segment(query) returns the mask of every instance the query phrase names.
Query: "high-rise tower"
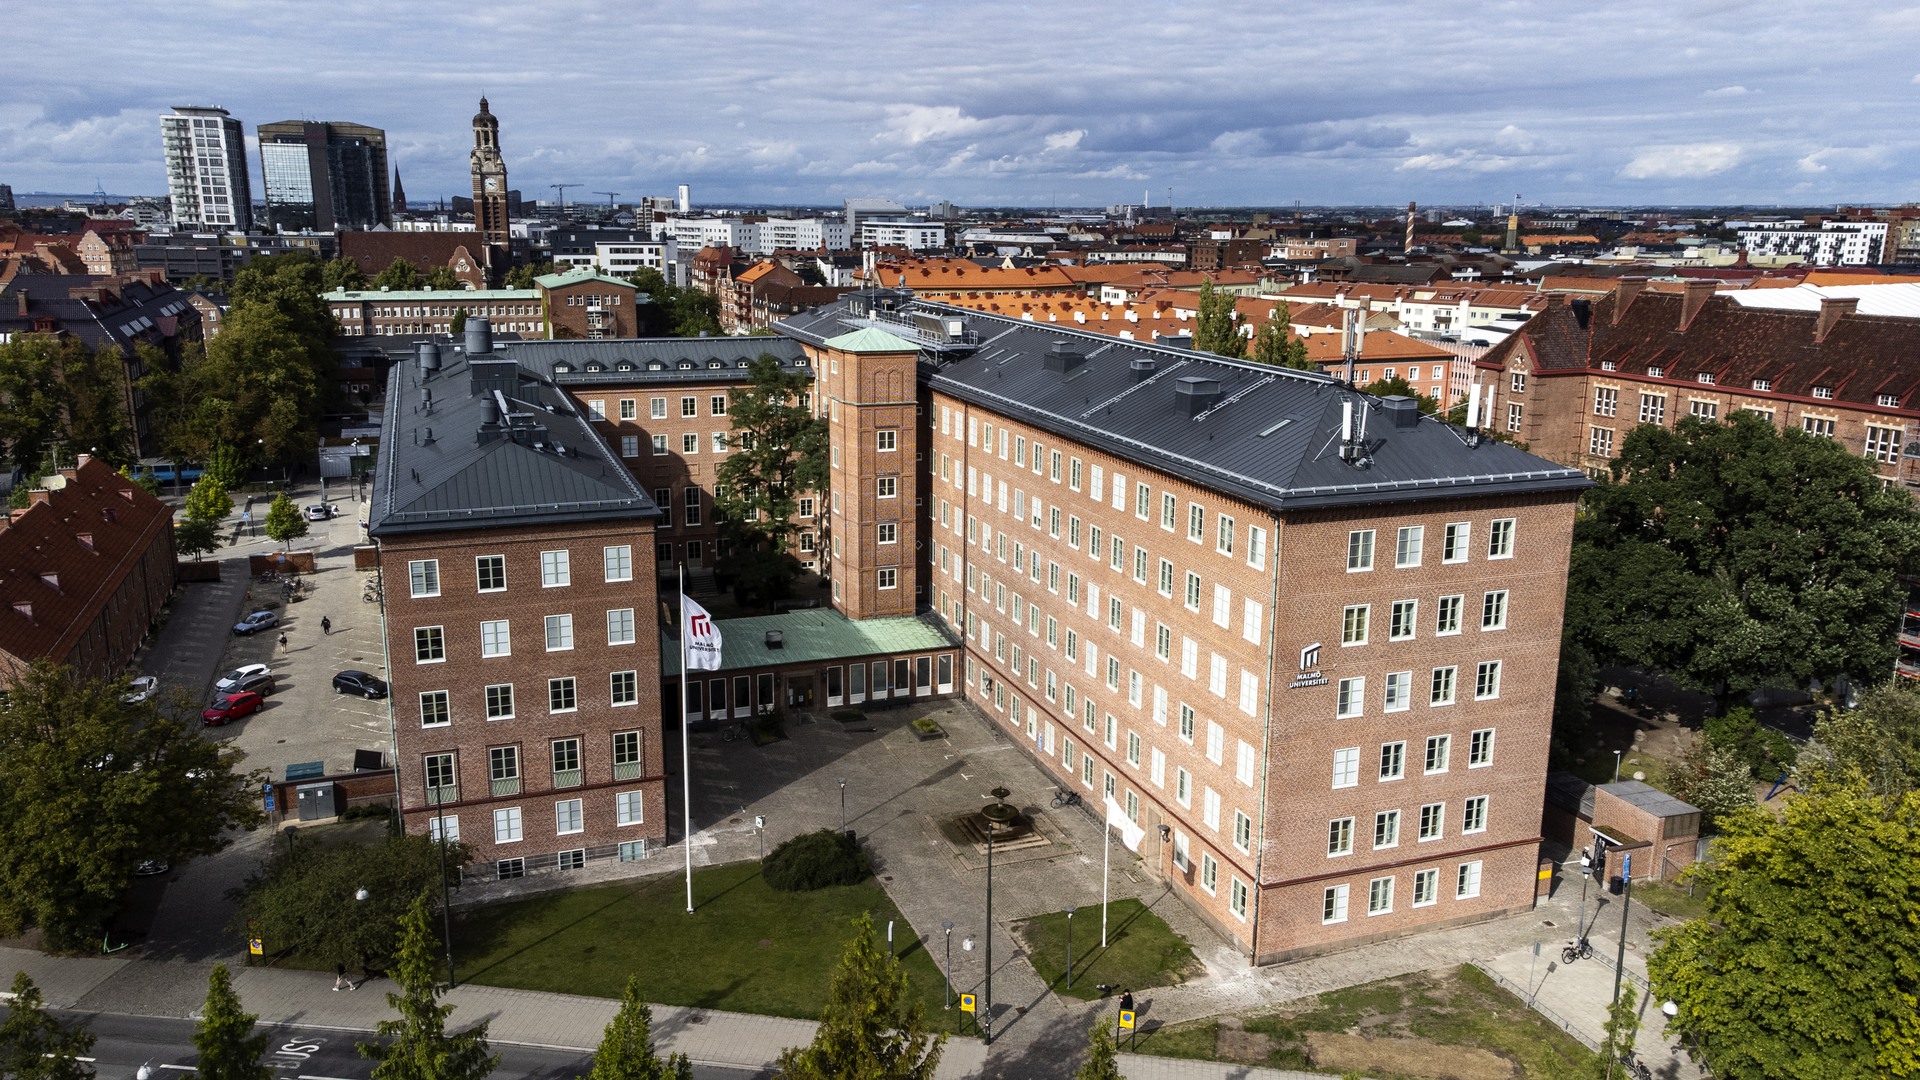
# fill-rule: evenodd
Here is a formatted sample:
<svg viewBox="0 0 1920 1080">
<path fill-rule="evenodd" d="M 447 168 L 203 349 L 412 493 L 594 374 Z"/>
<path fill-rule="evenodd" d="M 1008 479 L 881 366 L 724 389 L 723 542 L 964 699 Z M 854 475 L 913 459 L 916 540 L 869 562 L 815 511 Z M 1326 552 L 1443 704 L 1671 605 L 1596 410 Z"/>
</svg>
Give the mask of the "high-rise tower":
<svg viewBox="0 0 1920 1080">
<path fill-rule="evenodd" d="M 385 133 L 382 129 L 351 123 L 292 120 L 260 125 L 258 130 L 267 221 L 278 230 L 364 230 L 379 224 L 391 224 Z"/>
<path fill-rule="evenodd" d="M 470 158 L 476 231 L 480 232 L 489 250 L 486 257 L 491 268 L 492 249 L 497 246 L 504 254 L 509 243 L 507 172 L 499 150 L 499 120 L 490 112 L 487 100 L 483 97 L 479 104 L 479 112 L 473 117 L 474 146 Z"/>
<path fill-rule="evenodd" d="M 250 184 L 242 123 L 220 107 L 176 106 L 172 113 L 160 117 L 173 223 L 181 227 L 245 232 L 252 228 Z"/>
</svg>

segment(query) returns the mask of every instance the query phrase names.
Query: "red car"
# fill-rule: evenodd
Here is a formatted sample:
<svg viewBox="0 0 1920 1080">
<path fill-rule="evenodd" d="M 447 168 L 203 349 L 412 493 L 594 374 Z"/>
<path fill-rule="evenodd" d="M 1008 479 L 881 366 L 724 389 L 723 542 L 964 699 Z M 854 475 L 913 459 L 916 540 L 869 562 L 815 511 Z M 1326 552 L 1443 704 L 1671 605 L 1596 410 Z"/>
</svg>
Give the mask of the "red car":
<svg viewBox="0 0 1920 1080">
<path fill-rule="evenodd" d="M 237 693 L 225 694 L 215 698 L 212 704 L 203 711 L 203 721 L 210 726 L 224 725 L 230 721 L 247 716 L 259 710 L 264 703 L 261 694 L 251 691 L 243 691 Z"/>
</svg>

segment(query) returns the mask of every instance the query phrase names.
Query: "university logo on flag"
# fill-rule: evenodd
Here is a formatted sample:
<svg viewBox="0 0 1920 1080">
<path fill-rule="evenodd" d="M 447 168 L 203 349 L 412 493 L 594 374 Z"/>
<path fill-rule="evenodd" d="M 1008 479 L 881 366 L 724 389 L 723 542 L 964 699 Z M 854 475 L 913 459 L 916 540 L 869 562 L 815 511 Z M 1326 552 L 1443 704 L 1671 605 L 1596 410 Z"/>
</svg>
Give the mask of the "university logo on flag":
<svg viewBox="0 0 1920 1080">
<path fill-rule="evenodd" d="M 722 635 L 710 614 L 694 600 L 683 596 L 683 642 L 686 667 L 690 670 L 719 670 L 721 666 Z"/>
</svg>

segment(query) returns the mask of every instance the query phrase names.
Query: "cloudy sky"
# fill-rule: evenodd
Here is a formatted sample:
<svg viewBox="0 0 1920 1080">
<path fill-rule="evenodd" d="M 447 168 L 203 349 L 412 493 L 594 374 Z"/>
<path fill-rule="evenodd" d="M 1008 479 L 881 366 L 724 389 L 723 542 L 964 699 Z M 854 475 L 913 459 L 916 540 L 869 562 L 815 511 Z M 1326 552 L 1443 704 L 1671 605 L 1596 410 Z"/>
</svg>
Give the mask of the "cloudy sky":
<svg viewBox="0 0 1920 1080">
<path fill-rule="evenodd" d="M 248 125 L 287 119 L 346 120 L 385 128 L 410 199 L 466 192 L 470 119 L 483 92 L 500 118 L 511 183 L 533 198 L 566 181 L 569 201 L 670 193 L 684 181 L 698 202 L 829 203 L 855 195 L 979 205 L 1095 205 L 1172 197 L 1180 205 L 1505 202 L 1518 192 L 1530 204 L 1895 202 L 1920 199 L 1920 6 L 1845 0 L 1611 0 L 1607 3 L 1319 0 L 1071 0 L 773 3 L 756 0 L 550 0 L 511 4 L 430 0 L 157 0 L 132 10 L 121 0 L 12 0 L 10 24 L 31 26 L 31 47 L 12 48 L 0 101 L 0 179 L 19 191 L 163 193 L 158 115 L 174 104 L 219 104 Z"/>
</svg>

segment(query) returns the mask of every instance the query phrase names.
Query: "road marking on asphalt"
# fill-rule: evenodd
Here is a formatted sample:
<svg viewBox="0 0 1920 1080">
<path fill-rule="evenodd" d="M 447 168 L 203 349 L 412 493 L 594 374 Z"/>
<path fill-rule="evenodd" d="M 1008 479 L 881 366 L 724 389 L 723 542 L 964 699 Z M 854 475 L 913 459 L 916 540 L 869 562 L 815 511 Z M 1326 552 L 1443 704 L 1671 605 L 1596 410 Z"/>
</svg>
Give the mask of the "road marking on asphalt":
<svg viewBox="0 0 1920 1080">
<path fill-rule="evenodd" d="M 179 1065 L 173 1064 L 160 1064 L 158 1068 L 163 1069 L 187 1072 L 195 1072 L 196 1070 L 194 1066 Z"/>
</svg>

